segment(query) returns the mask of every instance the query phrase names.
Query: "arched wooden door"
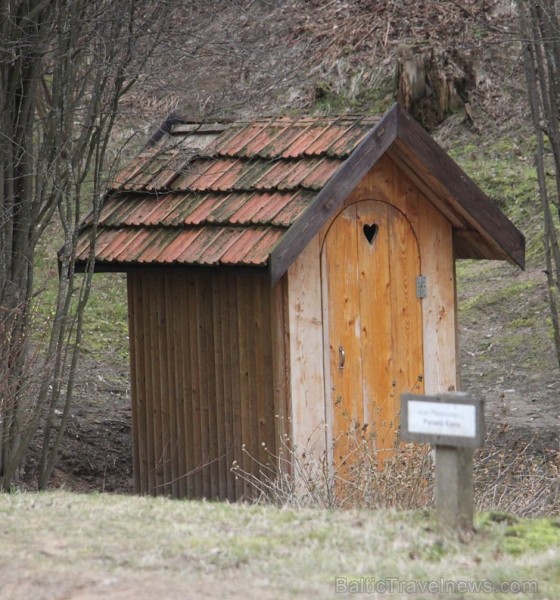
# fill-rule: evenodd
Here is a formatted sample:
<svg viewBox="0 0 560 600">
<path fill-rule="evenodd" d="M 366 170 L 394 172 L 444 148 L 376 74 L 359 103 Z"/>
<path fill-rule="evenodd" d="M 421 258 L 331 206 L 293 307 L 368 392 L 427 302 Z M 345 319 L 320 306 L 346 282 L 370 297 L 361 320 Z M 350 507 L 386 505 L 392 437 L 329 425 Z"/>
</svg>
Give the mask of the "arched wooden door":
<svg viewBox="0 0 560 600">
<path fill-rule="evenodd" d="M 398 425 L 398 415 L 401 392 L 423 392 L 422 306 L 416 291 L 416 279 L 421 273 L 418 243 L 411 225 L 402 212 L 387 203 L 376 201 L 363 201 L 346 207 L 336 218 L 327 233 L 322 250 L 322 282 L 325 337 L 329 347 L 325 355 L 327 377 L 326 412 L 332 438 L 335 466 L 349 463 L 357 441 L 371 440 L 381 463 L 394 444 Z"/>
</svg>

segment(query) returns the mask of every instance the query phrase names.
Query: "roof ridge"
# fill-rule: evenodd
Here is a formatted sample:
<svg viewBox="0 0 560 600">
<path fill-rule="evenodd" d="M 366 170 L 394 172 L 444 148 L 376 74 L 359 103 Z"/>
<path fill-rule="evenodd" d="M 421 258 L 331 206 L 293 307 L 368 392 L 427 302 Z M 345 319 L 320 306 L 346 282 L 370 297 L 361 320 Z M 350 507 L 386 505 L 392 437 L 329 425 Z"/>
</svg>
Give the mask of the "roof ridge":
<svg viewBox="0 0 560 600">
<path fill-rule="evenodd" d="M 232 119 L 204 121 L 192 120 L 194 121 L 185 120 L 172 126 L 170 133 L 173 135 L 190 132 L 194 133 L 203 132 L 206 128 L 221 127 L 223 131 L 229 127 L 243 127 L 254 124 L 261 123 L 268 123 L 272 124 L 276 122 L 296 123 L 298 122 L 307 123 L 334 122 L 353 121 L 371 123 L 380 121 L 383 115 L 369 115 L 365 113 L 339 113 L 341 114 L 323 115 L 281 115 L 261 116 L 252 118 Z"/>
</svg>

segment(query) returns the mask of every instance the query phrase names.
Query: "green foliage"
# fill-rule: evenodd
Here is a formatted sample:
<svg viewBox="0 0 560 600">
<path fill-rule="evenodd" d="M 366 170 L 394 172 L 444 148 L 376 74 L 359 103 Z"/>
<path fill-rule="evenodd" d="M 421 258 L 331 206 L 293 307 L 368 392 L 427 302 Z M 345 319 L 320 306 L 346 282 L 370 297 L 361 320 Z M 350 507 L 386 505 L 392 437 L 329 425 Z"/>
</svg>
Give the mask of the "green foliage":
<svg viewBox="0 0 560 600">
<path fill-rule="evenodd" d="M 104 273 L 94 275 L 90 296 L 84 312 L 82 351 L 97 359 L 116 357 L 124 362 L 128 361 L 128 333 L 126 283 L 126 275 L 117 273 Z M 36 343 L 45 343 L 50 330 L 56 304 L 58 279 L 57 249 L 63 244 L 55 233 L 38 249 L 35 268 L 37 293 L 34 298 L 32 313 L 34 339 Z M 78 277 L 77 285 L 81 285 L 82 277 Z"/>
<path fill-rule="evenodd" d="M 383 114 L 395 101 L 393 94 L 393 81 L 388 77 L 373 86 L 363 83 L 357 75 L 353 78 L 354 85 L 334 85 L 328 82 L 322 82 L 316 85 L 314 93 L 315 99 L 311 109 L 312 113 L 325 114 L 361 113 L 374 115 Z"/>
<path fill-rule="evenodd" d="M 484 39 L 488 37 L 490 33 L 488 27 L 486 27 L 482 25 L 475 25 L 472 32 L 475 39 L 479 39 L 480 40 Z"/>
<path fill-rule="evenodd" d="M 510 322 L 510 328 L 515 329 L 526 329 L 534 327 L 536 323 L 536 315 L 530 316 L 525 316 L 515 319 Z"/>
<path fill-rule="evenodd" d="M 525 235 L 527 242 L 526 250 L 528 263 L 542 262 L 543 253 L 539 193 L 537 177 L 533 162 L 535 139 L 533 135 L 525 138 L 505 136 L 494 139 L 485 137 L 481 134 L 469 138 L 468 134 L 460 137 L 462 141 L 455 141 L 448 150 L 450 154 L 463 169 L 514 223 Z M 550 171 L 550 182 L 555 181 Z"/>
</svg>

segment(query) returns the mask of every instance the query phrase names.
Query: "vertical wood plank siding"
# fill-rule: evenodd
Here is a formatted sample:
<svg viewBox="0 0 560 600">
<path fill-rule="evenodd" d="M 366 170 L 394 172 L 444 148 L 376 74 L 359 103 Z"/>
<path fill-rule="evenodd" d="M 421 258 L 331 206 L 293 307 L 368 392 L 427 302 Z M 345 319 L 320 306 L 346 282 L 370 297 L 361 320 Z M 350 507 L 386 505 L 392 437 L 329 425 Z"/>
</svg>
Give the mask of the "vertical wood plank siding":
<svg viewBox="0 0 560 600">
<path fill-rule="evenodd" d="M 287 271 L 287 286 L 286 307 L 288 328 L 289 360 L 292 431 L 293 450 L 298 454 L 311 454 L 320 461 L 327 449 L 325 427 L 326 420 L 325 409 L 325 380 L 324 369 L 323 308 L 321 298 L 321 269 L 320 258 L 321 248 L 317 236 L 308 245 Z"/>
<path fill-rule="evenodd" d="M 128 274 L 128 283 L 133 435 L 134 483 L 136 493 L 181 497 L 238 500 L 250 497 L 254 492 L 253 487 L 230 470 L 236 460 L 248 475 L 258 477 L 268 463 L 273 469 L 280 448 L 279 437 L 285 434 L 288 398 L 286 344 L 282 338 L 286 316 L 284 283 L 272 289 L 266 276 L 248 273 L 184 272 L 155 273 L 138 271 Z"/>
</svg>

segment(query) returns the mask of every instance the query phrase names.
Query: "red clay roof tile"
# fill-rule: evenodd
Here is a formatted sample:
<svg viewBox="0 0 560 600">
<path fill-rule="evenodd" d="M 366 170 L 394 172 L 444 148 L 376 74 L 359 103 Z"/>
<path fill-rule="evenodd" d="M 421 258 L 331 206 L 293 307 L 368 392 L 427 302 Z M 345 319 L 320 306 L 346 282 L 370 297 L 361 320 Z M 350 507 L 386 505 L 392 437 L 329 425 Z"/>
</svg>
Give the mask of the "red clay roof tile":
<svg viewBox="0 0 560 600">
<path fill-rule="evenodd" d="M 158 258 L 158 262 L 161 262 L 165 264 L 170 264 L 175 263 L 184 251 L 194 240 L 199 234 L 200 236 L 202 230 L 193 228 L 185 229 L 176 228 L 178 235 L 173 240 L 168 243 Z"/>
<path fill-rule="evenodd" d="M 303 131 L 301 127 L 297 127 L 292 125 L 283 130 L 281 133 L 266 146 L 259 151 L 259 156 L 263 158 L 272 158 L 280 156 L 283 152 L 301 136 Z"/>
<path fill-rule="evenodd" d="M 306 148 L 305 153 L 308 156 L 325 154 L 328 150 L 338 139 L 347 134 L 353 125 L 343 124 L 335 122 L 327 129 L 323 131 L 322 135 L 315 140 L 311 145 Z"/>
<path fill-rule="evenodd" d="M 272 123 L 270 126 L 264 129 L 247 144 L 243 150 L 243 156 L 249 157 L 254 156 L 261 156 L 264 149 L 270 146 L 275 146 L 281 138 L 289 128 L 289 123 L 280 123 L 276 124 Z"/>
<path fill-rule="evenodd" d="M 186 190 L 200 190 L 204 191 L 205 185 L 221 176 L 226 169 L 230 168 L 228 163 L 225 167 L 223 161 L 196 160 L 186 166 L 183 172 L 172 184 L 172 189 L 177 191 Z"/>
<path fill-rule="evenodd" d="M 286 172 L 286 177 L 281 182 L 276 185 L 279 190 L 291 190 L 299 186 L 302 180 L 317 167 L 321 160 L 318 158 L 313 158 L 303 161 L 298 161 L 290 165 L 290 170 Z"/>
<path fill-rule="evenodd" d="M 359 144 L 371 128 L 371 126 L 365 128 L 354 126 L 348 130 L 346 134 L 342 136 L 327 149 L 326 152 L 327 156 L 335 157 L 340 155 L 349 156 L 351 153 Z"/>
<path fill-rule="evenodd" d="M 131 262 L 141 255 L 143 249 L 149 242 L 152 232 L 157 230 L 133 228 L 126 228 L 122 230 L 125 236 L 122 240 L 116 238 L 112 244 L 111 250 L 107 249 L 103 254 L 103 260 L 122 262 Z"/>
<path fill-rule="evenodd" d="M 219 222 L 221 223 L 230 222 L 231 216 L 242 206 L 251 199 L 254 194 L 251 192 L 247 192 L 237 193 L 237 192 L 228 195 L 221 204 L 215 207 L 210 216 L 213 222 Z"/>
<path fill-rule="evenodd" d="M 208 219 L 209 214 L 220 199 L 220 197 L 212 194 L 205 195 L 197 202 L 198 198 L 191 194 L 190 197 L 194 200 L 190 204 L 194 209 L 191 211 L 181 220 L 182 224 L 195 225 L 199 225 L 205 223 Z"/>
<path fill-rule="evenodd" d="M 247 264 L 243 261 L 243 257 L 249 253 L 251 249 L 255 247 L 258 242 L 266 232 L 266 229 L 254 227 L 256 228 L 244 228 L 236 240 L 222 256 L 220 260 L 220 264 Z M 260 258 L 264 260 L 264 256 Z M 265 262 L 261 262 L 261 264 L 265 264 Z"/>
<path fill-rule="evenodd" d="M 146 239 L 144 244 L 138 250 L 136 260 L 141 263 L 148 263 L 159 262 L 160 257 L 164 257 L 168 248 L 180 233 L 180 231 L 175 229 L 166 229 L 161 228 L 157 229 L 152 229 Z M 161 258 L 161 262 L 166 262 L 164 258 Z"/>
<path fill-rule="evenodd" d="M 178 199 L 176 206 L 165 218 L 161 224 L 163 226 L 172 226 L 190 224 L 191 215 L 197 211 L 200 206 L 210 201 L 211 194 L 195 193 L 188 193 L 182 193 L 174 194 Z"/>
<path fill-rule="evenodd" d="M 299 197 L 303 192 L 292 192 L 286 193 L 280 192 L 276 192 L 273 194 L 266 194 L 267 200 L 262 203 L 262 207 L 253 215 L 252 222 L 259 223 L 271 223 L 279 212 L 285 208 L 288 204 L 292 202 L 295 197 Z"/>
<path fill-rule="evenodd" d="M 255 241 L 248 253 L 243 256 L 243 264 L 256 265 L 266 263 L 266 260 L 271 250 L 280 238 L 283 232 L 280 232 L 276 229 L 268 229 L 257 242 Z"/>
<path fill-rule="evenodd" d="M 296 158 L 305 154 L 306 149 L 319 139 L 328 127 L 321 125 L 310 125 L 304 130 L 300 136 L 281 153 L 281 158 Z"/>
<path fill-rule="evenodd" d="M 182 198 L 181 196 L 174 194 L 167 194 L 157 197 L 152 197 L 153 209 L 146 217 L 142 225 L 157 226 L 164 223 L 168 220 L 168 216 L 174 212 L 177 208 L 177 205 L 181 202 Z M 141 223 L 133 223 L 137 225 Z"/>
<path fill-rule="evenodd" d="M 291 202 L 285 206 L 282 210 L 277 213 L 271 222 L 272 225 L 288 227 L 298 218 L 309 205 L 314 196 L 299 194 L 292 198 Z"/>
<path fill-rule="evenodd" d="M 201 264 L 204 256 L 205 249 L 212 245 L 215 238 L 217 238 L 220 232 L 220 228 L 212 226 L 199 229 L 199 234 L 189 245 L 185 247 L 183 251 L 177 259 L 180 263 L 195 264 Z"/>
<path fill-rule="evenodd" d="M 112 254 L 115 248 L 121 248 L 121 244 L 126 242 L 126 230 L 118 229 L 102 229 L 96 240 L 96 246 L 95 251 L 96 257 L 113 255 Z"/>
<path fill-rule="evenodd" d="M 201 264 L 211 265 L 220 263 L 223 257 L 235 243 L 243 231 L 239 228 L 233 228 L 219 228 L 219 235 L 214 240 L 212 244 L 206 250 L 204 254 L 201 258 Z"/>
<path fill-rule="evenodd" d="M 305 178 L 301 180 L 300 185 L 305 188 L 312 189 L 321 189 L 338 169 L 340 167 L 340 163 L 331 159 L 322 159 L 315 167 L 306 174 Z"/>
<path fill-rule="evenodd" d="M 245 148 L 247 147 L 249 143 L 265 130 L 268 125 L 264 122 L 256 122 L 256 123 L 248 125 L 239 129 L 233 137 L 221 144 L 217 150 L 217 154 L 224 156 L 246 156 Z"/>
<path fill-rule="evenodd" d="M 127 166 L 117 173 L 110 183 L 110 187 L 114 189 L 124 188 L 136 174 L 140 172 L 144 165 L 148 163 L 153 158 L 154 152 L 143 152 L 134 161 L 130 162 Z"/>
<path fill-rule="evenodd" d="M 245 223 L 252 223 L 255 213 L 263 208 L 266 204 L 270 197 L 268 194 L 255 194 L 236 211 L 230 216 L 229 221 L 234 224 Z"/>
</svg>

